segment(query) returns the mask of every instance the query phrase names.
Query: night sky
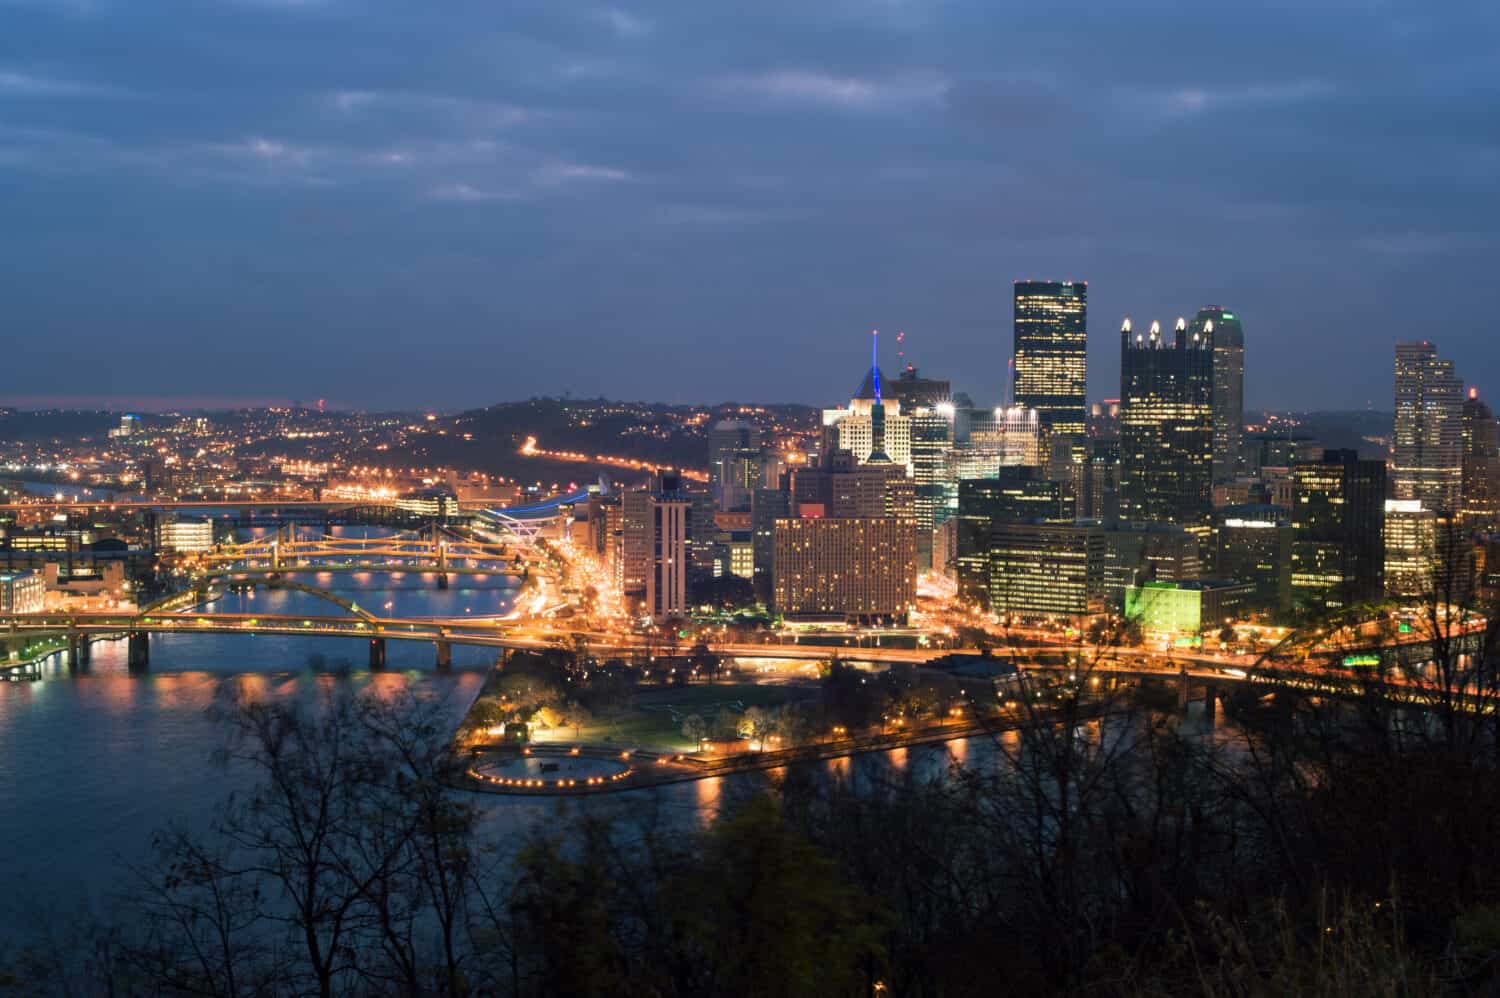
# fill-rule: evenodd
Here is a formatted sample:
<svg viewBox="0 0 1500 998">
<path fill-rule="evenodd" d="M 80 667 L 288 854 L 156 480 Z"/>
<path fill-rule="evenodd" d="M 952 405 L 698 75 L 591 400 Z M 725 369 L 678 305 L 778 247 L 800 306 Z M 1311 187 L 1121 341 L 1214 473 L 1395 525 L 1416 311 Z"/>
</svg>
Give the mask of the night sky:
<svg viewBox="0 0 1500 998">
<path fill-rule="evenodd" d="M 907 332 L 907 358 L 985 403 L 999 399 L 1011 342 L 1011 281 L 1021 277 L 1089 280 L 1092 397 L 1117 395 L 1119 319 L 1170 319 L 1213 303 L 1241 312 L 1246 339 L 1249 406 L 1390 408 L 1392 342 L 1432 338 L 1482 392 L 1500 398 L 1500 5 L 1491 0 L 1319 3 L 752 0 L 609 6 L 551 0 L 183 0 L 0 0 L 0 404 L 318 400 L 341 406 L 454 408 L 564 391 L 631 399 L 837 402 L 852 393 L 866 363 L 869 328 Z"/>
</svg>

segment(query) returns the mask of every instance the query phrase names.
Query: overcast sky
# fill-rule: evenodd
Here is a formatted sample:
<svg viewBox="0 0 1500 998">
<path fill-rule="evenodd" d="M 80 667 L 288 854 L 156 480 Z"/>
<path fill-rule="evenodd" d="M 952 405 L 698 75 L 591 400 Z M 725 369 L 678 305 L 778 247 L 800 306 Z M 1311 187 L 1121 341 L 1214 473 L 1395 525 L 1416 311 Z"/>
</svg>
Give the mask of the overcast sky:
<svg viewBox="0 0 1500 998">
<path fill-rule="evenodd" d="M 562 391 L 634 399 L 834 402 L 851 394 L 866 362 L 869 328 L 906 332 L 907 359 L 985 402 L 1000 398 L 1011 341 L 1011 281 L 1031 277 L 1089 281 L 1091 396 L 1117 395 L 1119 320 L 1164 320 L 1216 303 L 1243 315 L 1250 406 L 1390 408 L 1392 344 L 1399 338 L 1434 339 L 1468 382 L 1500 397 L 1500 5 L 1491 0 L 1318 3 L 754 0 L 597 5 L 556 0 L 0 0 L 0 405 L 53 399 L 328 399 L 331 405 L 457 407 Z"/>
</svg>

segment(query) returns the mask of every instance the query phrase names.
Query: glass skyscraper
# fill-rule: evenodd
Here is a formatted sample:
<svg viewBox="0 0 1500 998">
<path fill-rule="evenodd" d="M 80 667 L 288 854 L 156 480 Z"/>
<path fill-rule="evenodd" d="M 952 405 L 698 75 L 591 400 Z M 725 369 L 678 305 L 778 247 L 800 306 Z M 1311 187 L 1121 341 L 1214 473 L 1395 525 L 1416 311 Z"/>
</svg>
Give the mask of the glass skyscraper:
<svg viewBox="0 0 1500 998">
<path fill-rule="evenodd" d="M 1086 416 L 1087 282 L 1017 281 L 1014 288 L 1014 403 L 1036 409 L 1044 426 L 1059 434 L 1084 434 Z"/>
<path fill-rule="evenodd" d="M 1419 500 L 1427 510 L 1451 513 L 1460 510 L 1463 448 L 1463 390 L 1461 381 L 1454 372 L 1452 361 L 1438 359 L 1436 345 L 1423 341 L 1395 345 L 1395 400 L 1393 470 L 1395 499 Z"/>
<path fill-rule="evenodd" d="M 1232 480 L 1243 467 L 1243 413 L 1244 341 L 1240 320 L 1234 312 L 1218 307 L 1208 307 L 1200 309 L 1190 326 L 1191 332 L 1213 336 L 1213 481 L 1218 482 Z"/>
<path fill-rule="evenodd" d="M 1122 328 L 1121 384 L 1120 513 L 1122 519 L 1176 523 L 1206 538 L 1211 515 L 1213 333 L 1188 332 L 1185 321 L 1178 319 L 1174 342 L 1167 343 L 1155 321 L 1147 334 L 1132 333 L 1128 318 Z"/>
</svg>

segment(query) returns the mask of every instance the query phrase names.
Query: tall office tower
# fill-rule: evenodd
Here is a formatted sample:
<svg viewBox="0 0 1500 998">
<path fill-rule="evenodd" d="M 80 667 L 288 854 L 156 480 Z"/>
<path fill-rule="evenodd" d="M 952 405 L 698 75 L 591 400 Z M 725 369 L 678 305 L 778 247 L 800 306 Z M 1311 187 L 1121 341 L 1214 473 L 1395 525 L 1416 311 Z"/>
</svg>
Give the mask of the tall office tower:
<svg viewBox="0 0 1500 998">
<path fill-rule="evenodd" d="M 760 430 L 746 422 L 735 420 L 720 420 L 709 431 L 709 459 L 710 491 L 721 509 L 736 510 L 749 508 L 752 492 L 759 482 L 762 443 Z"/>
<path fill-rule="evenodd" d="M 1199 310 L 1190 327 L 1193 332 L 1213 337 L 1213 480 L 1217 482 L 1230 480 L 1243 469 L 1244 418 L 1243 413 L 1244 341 L 1240 320 L 1235 313 L 1219 307 L 1207 307 Z"/>
<path fill-rule="evenodd" d="M 1430 592 L 1436 547 L 1436 514 L 1416 499 L 1388 499 L 1384 503 L 1385 595 L 1397 597 L 1415 597 Z"/>
<path fill-rule="evenodd" d="M 966 480 L 959 483 L 953 556 L 956 567 L 959 598 L 967 602 L 987 606 L 991 573 L 989 567 L 992 529 L 996 523 L 1028 522 L 1040 520 L 1059 521 L 1067 516 L 1061 488 L 1057 482 L 1045 479 L 1034 467 L 1001 468 L 997 477 Z"/>
<path fill-rule="evenodd" d="M 950 477 L 956 480 L 993 477 L 999 468 L 1014 466 L 1044 466 L 1047 460 L 1047 430 L 1042 426 L 1037 410 L 1018 406 L 983 410 L 955 409 L 955 445 L 949 455 Z M 957 436 L 962 427 L 963 437 Z"/>
<path fill-rule="evenodd" d="M 650 493 L 648 504 L 651 538 L 645 597 L 645 611 L 656 621 L 685 616 L 687 611 L 687 579 L 692 566 L 688 540 L 692 506 L 690 498 L 679 490 Z"/>
<path fill-rule="evenodd" d="M 1104 610 L 1104 535 L 1098 526 L 1084 523 L 998 522 L 990 530 L 988 568 L 988 607 L 998 615 L 1026 620 L 1075 617 L 1100 613 Z"/>
<path fill-rule="evenodd" d="M 952 489 L 948 459 L 952 444 L 954 410 L 950 402 L 932 406 L 919 406 L 910 411 L 914 514 L 918 527 L 918 568 L 926 569 L 932 566 L 933 530 L 947 517 L 949 496 Z"/>
<path fill-rule="evenodd" d="M 622 596 L 628 604 L 636 605 L 644 601 L 646 594 L 646 578 L 649 570 L 652 544 L 650 512 L 650 491 L 636 490 L 621 494 L 621 561 L 618 576 Z"/>
<path fill-rule="evenodd" d="M 1500 426 L 1491 410 L 1479 397 L 1476 389 L 1471 388 L 1463 406 L 1462 521 L 1467 529 L 1484 533 L 1492 532 L 1500 523 Z"/>
<path fill-rule="evenodd" d="M 1152 323 L 1148 334 L 1133 333 L 1129 318 L 1122 326 L 1121 387 L 1121 519 L 1172 522 L 1206 536 L 1212 509 L 1213 381 L 1213 332 L 1189 332 L 1183 319 L 1177 321 L 1174 343 L 1165 342 L 1157 322 Z"/>
<path fill-rule="evenodd" d="M 788 488 L 762 488 L 755 491 L 752 509 L 752 545 L 753 567 L 752 580 L 757 600 L 768 606 L 772 605 L 773 591 L 775 538 L 775 524 L 778 519 L 788 518 L 791 514 L 791 496 Z"/>
<path fill-rule="evenodd" d="M 1317 609 L 1335 609 L 1382 598 L 1384 587 L 1384 523 L 1386 471 L 1384 462 L 1360 460 L 1354 450 L 1325 450 L 1321 461 L 1295 464 L 1291 471 L 1295 497 L 1293 503 L 1292 594 L 1296 605 Z"/>
<path fill-rule="evenodd" d="M 1014 404 L 1038 409 L 1043 425 L 1059 433 L 1084 434 L 1086 427 L 1087 282 L 1059 282 L 1017 281 L 1014 287 Z"/>
<path fill-rule="evenodd" d="M 787 616 L 834 616 L 859 619 L 882 618 L 905 619 L 916 600 L 916 526 L 909 519 L 861 518 L 790 518 L 778 520 L 775 526 L 774 599 L 777 611 Z"/>
<path fill-rule="evenodd" d="M 1439 513 L 1459 511 L 1461 503 L 1463 443 L 1463 393 L 1461 380 L 1454 374 L 1452 362 L 1438 359 L 1436 345 L 1426 342 L 1397 344 L 1395 348 L 1395 402 L 1393 472 L 1395 499 L 1419 500 L 1425 508 Z"/>
<path fill-rule="evenodd" d="M 920 377 L 916 368 L 909 363 L 899 374 L 895 382 L 886 383 L 885 388 L 889 395 L 899 402 L 903 412 L 922 407 L 932 408 L 952 401 L 951 382 L 946 379 L 932 379 Z"/>
<path fill-rule="evenodd" d="M 1092 439 L 1087 464 L 1086 486 L 1079 500 L 1079 516 L 1095 520 L 1107 527 L 1114 525 L 1119 519 L 1120 506 L 1119 483 L 1120 461 L 1120 441 L 1116 438 Z"/>
</svg>

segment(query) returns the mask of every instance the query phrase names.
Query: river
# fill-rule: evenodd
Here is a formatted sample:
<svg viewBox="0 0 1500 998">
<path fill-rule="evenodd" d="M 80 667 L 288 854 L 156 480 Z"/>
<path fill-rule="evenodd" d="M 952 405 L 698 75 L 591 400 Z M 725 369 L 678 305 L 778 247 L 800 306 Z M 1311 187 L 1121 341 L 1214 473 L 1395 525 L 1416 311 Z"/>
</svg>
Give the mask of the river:
<svg viewBox="0 0 1500 998">
<path fill-rule="evenodd" d="M 55 656 L 37 681 L 0 683 L 0 936 L 23 937 L 41 925 L 63 921 L 86 908 L 102 911 L 130 880 L 129 867 L 147 858 L 152 831 L 171 823 L 200 828 L 236 781 L 212 757 L 224 744 L 225 730 L 206 713 L 217 698 L 243 689 L 259 696 L 307 701 L 342 686 L 355 690 L 374 684 L 411 687 L 440 700 L 456 724 L 476 696 L 495 655 L 492 649 L 454 646 L 452 673 L 436 673 L 431 644 L 390 641 L 387 670 L 371 674 L 362 642 L 336 637 L 164 634 L 151 637 L 150 671 L 142 676 L 128 673 L 124 640 L 97 642 L 87 668 L 74 674 Z M 503 575 L 453 577 L 453 588 L 439 591 L 431 574 L 312 571 L 292 574 L 297 580 L 334 591 L 379 613 L 406 616 L 484 616 L 508 612 L 517 580 Z M 762 784 L 765 773 L 616 794 L 576 802 L 483 795 L 483 835 L 500 839 L 569 808 L 665 806 L 701 822 L 715 814 L 729 790 Z M 219 604 L 226 610 L 289 614 L 327 612 L 327 603 L 298 590 L 225 595 Z M 939 768 L 950 750 L 940 746 L 891 752 L 888 762 L 903 767 L 909 754 Z M 835 771 L 849 761 L 837 760 L 823 765 Z"/>
</svg>

